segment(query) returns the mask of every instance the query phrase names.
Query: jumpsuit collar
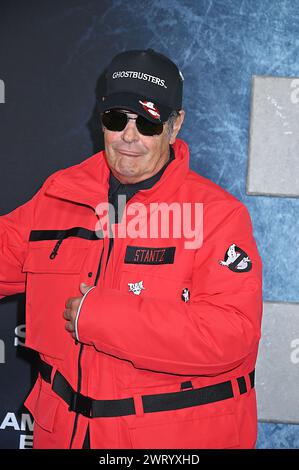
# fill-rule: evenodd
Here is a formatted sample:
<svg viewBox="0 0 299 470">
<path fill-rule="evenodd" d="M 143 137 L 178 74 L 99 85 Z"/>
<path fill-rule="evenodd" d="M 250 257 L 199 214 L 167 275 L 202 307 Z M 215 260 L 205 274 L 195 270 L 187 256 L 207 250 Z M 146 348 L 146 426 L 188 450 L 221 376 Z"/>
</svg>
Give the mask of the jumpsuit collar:
<svg viewBox="0 0 299 470">
<path fill-rule="evenodd" d="M 61 199 L 89 206 L 95 209 L 99 203 L 104 201 L 108 202 L 108 194 L 110 174 L 110 169 L 106 161 L 105 151 L 101 151 L 72 167 L 61 170 L 54 174 L 51 182 L 45 192 L 47 195 Z M 153 178 L 155 182 L 151 187 L 139 189 L 134 200 L 146 204 L 160 201 L 163 194 L 163 199 L 167 199 L 181 186 L 185 179 L 189 170 L 189 152 L 187 144 L 180 139 L 176 139 L 173 148 L 175 157 L 169 165 L 170 160 L 165 164 L 166 168 L 162 168 L 159 173 L 148 179 Z M 143 185 L 150 184 L 144 180 Z M 157 176 L 157 182 L 153 177 Z"/>
</svg>

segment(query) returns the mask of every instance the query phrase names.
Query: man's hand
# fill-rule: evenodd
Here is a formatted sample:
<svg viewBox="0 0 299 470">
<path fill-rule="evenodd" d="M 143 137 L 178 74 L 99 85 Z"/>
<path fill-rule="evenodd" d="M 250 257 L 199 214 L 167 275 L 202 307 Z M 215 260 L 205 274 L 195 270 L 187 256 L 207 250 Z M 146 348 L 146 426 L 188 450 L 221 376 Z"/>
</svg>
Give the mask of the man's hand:
<svg viewBox="0 0 299 470">
<path fill-rule="evenodd" d="M 82 299 L 82 297 L 72 297 L 67 300 L 65 305 L 67 309 L 63 312 L 63 316 L 67 321 L 65 327 L 66 330 L 71 334 L 74 339 L 76 338 L 75 329 L 75 322 L 77 314 L 78 308 Z M 91 288 L 91 286 L 87 286 L 85 283 L 81 283 L 80 286 L 80 290 L 83 295 Z"/>
</svg>

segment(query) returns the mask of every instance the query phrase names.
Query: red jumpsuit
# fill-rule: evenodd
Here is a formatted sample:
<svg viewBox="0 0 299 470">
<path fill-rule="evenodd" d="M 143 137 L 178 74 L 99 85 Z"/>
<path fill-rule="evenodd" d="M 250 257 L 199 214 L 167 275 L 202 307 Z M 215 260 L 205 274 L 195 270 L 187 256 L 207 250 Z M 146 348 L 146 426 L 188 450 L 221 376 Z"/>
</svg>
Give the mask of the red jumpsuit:
<svg viewBox="0 0 299 470">
<path fill-rule="evenodd" d="M 190 170 L 188 146 L 178 138 L 174 144 L 175 158 L 168 166 L 160 179 L 152 188 L 139 191 L 129 202 L 137 209 L 140 202 L 147 210 L 138 212 L 140 225 L 147 223 L 154 203 L 203 203 L 203 243 L 198 248 L 186 248 L 186 237 L 169 236 L 156 238 L 144 233 L 136 238 L 125 236 L 116 238 L 107 264 L 109 238 L 98 238 L 99 217 L 95 211 L 98 204 L 107 200 L 109 169 L 102 151 L 79 164 L 60 171 L 49 177 L 37 194 L 28 202 L 0 219 L 0 297 L 26 291 L 26 345 L 38 351 L 42 360 L 39 377 L 25 403 L 35 419 L 34 448 L 81 448 L 89 423 L 91 448 L 251 448 L 255 445 L 257 429 L 256 400 L 253 375 L 259 342 L 262 308 L 261 277 L 261 262 L 252 233 L 251 221 L 246 208 L 241 202 L 212 182 Z M 87 293 L 82 303 L 77 322 L 78 342 L 66 331 L 63 313 L 67 298 L 80 296 L 80 282 L 96 286 Z"/>
</svg>

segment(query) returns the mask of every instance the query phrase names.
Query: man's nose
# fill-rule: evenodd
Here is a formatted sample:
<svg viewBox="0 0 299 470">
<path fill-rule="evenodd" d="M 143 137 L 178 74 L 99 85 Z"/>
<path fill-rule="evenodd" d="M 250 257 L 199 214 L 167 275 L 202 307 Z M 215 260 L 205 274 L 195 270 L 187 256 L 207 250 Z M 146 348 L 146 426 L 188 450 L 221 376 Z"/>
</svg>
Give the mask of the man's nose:
<svg viewBox="0 0 299 470">
<path fill-rule="evenodd" d="M 122 137 L 124 141 L 128 142 L 132 142 L 138 140 L 139 140 L 139 134 L 136 126 L 136 122 L 135 119 L 129 119 L 127 124 L 123 132 Z"/>
</svg>

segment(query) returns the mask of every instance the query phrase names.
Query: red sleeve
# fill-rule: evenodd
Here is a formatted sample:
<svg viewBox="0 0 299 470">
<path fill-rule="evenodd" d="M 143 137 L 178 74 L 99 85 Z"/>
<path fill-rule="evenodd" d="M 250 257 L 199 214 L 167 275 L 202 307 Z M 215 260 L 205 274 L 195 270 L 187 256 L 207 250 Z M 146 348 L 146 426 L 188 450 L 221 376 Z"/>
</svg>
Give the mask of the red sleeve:
<svg viewBox="0 0 299 470">
<path fill-rule="evenodd" d="M 41 189 L 34 195 L 32 199 L 9 213 L 0 217 L 0 299 L 6 296 L 18 293 L 25 292 L 25 284 L 26 274 L 22 272 L 22 269 L 27 252 L 28 245 L 36 204 L 40 194 L 44 189 L 44 184 Z"/>
<path fill-rule="evenodd" d="M 204 374 L 209 375 L 217 374 L 234 368 L 241 364 L 247 356 L 255 350 L 259 340 L 262 309 L 262 270 L 261 261 L 252 232 L 251 221 L 247 210 L 243 204 L 234 205 L 225 203 L 220 206 L 212 204 L 204 213 L 204 245 L 197 250 L 194 262 L 190 301 L 186 303 L 134 296 L 115 290 L 96 287 L 89 292 L 82 305 L 78 325 L 78 335 L 81 342 L 92 345 L 98 350 L 132 362 L 138 368 L 188 375 Z M 226 264 L 227 251 L 231 246 L 236 252 L 240 249 L 243 259 L 239 267 L 236 263 Z"/>
</svg>

